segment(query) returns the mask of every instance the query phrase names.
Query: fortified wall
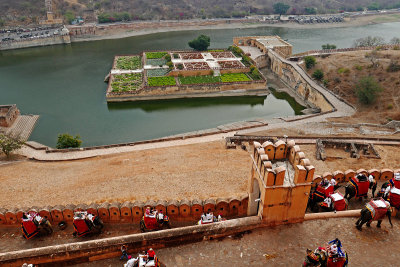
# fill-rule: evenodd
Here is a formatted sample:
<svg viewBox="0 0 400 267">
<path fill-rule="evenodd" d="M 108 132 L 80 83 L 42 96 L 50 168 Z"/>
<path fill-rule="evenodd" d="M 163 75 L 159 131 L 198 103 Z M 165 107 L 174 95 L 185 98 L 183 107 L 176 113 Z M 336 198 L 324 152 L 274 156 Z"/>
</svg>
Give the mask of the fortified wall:
<svg viewBox="0 0 400 267">
<path fill-rule="evenodd" d="M 114 203 L 91 204 L 89 205 L 83 204 L 75 205 L 71 204 L 65 206 L 59 205 L 52 207 L 36 207 L 6 210 L 0 208 L 0 225 L 3 224 L 11 225 L 20 223 L 24 212 L 33 211 L 37 212 L 43 217 L 45 217 L 52 222 L 61 222 L 59 221 L 73 222 L 74 211 L 86 211 L 99 216 L 105 223 L 139 223 L 144 213 L 146 207 L 151 207 L 163 212 L 169 216 L 172 222 L 176 221 L 181 222 L 195 222 L 200 219 L 203 212 L 212 212 L 219 214 L 226 218 L 233 218 L 244 217 L 247 215 L 248 199 L 248 195 L 241 196 L 243 197 L 226 199 L 222 198 L 217 199 L 195 200 L 183 200 L 179 201 L 175 200 L 167 201 L 164 200 L 143 202 L 139 201 L 134 202 Z"/>
<path fill-rule="evenodd" d="M 297 64 L 285 59 L 291 56 L 292 52 L 292 46 L 278 36 L 250 36 L 248 37 L 237 37 L 233 39 L 234 44 L 242 49 L 243 51 L 248 52 L 259 68 L 267 67 L 274 73 L 296 93 L 300 97 L 314 107 L 318 107 L 323 112 L 329 112 L 335 110 L 332 105 L 318 89 L 319 85 L 309 77 Z"/>
<path fill-rule="evenodd" d="M 308 195 L 310 191 L 315 169 L 305 157 L 299 146 L 292 140 L 286 142 L 279 140 L 274 143 L 267 141 L 262 144 L 254 141 L 254 149 L 251 156 L 253 163 L 248 185 L 249 196 L 248 215 L 257 215 L 261 217 L 264 225 L 275 225 L 279 224 L 300 222 L 304 220 L 308 199 Z"/>
<path fill-rule="evenodd" d="M 24 40 L 0 42 L 0 50 L 7 50 L 25 48 L 31 47 L 44 46 L 62 44 L 70 44 L 71 42 L 70 36 L 67 34 L 58 35 L 47 37 L 43 37 L 32 39 L 24 39 Z"/>
<path fill-rule="evenodd" d="M 0 126 L 3 127 L 8 127 L 12 126 L 12 125 L 16 119 L 20 114 L 20 112 L 16 106 L 15 104 L 11 105 L 0 105 Z"/>
</svg>

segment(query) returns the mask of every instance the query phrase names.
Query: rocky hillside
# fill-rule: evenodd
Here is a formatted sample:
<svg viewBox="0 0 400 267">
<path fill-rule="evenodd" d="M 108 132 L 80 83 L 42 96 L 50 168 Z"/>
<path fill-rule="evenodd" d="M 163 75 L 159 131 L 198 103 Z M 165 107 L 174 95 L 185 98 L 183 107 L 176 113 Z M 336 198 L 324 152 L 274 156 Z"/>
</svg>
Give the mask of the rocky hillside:
<svg viewBox="0 0 400 267">
<path fill-rule="evenodd" d="M 125 18 L 146 20 L 151 19 L 173 19 L 206 18 L 237 17 L 254 14 L 270 14 L 274 13 L 273 5 L 278 1 L 272 0 L 53 0 L 56 5 L 56 12 L 67 19 L 77 15 L 84 16 L 95 16 L 101 14 L 114 18 L 119 16 L 124 12 Z M 282 0 L 283 3 L 289 5 L 288 14 L 325 13 L 333 13 L 341 11 L 351 11 L 362 10 L 367 7 L 371 9 L 391 8 L 400 7 L 400 0 L 335 0 L 322 1 L 318 0 Z M 45 13 L 44 0 L 0 0 L 0 25 L 11 24 L 27 24 L 31 22 L 35 22 L 44 17 Z"/>
<path fill-rule="evenodd" d="M 371 51 L 359 51 L 336 54 L 323 58 L 317 58 L 317 63 L 315 67 L 308 71 L 311 76 L 317 69 L 321 69 L 324 74 L 323 80 L 328 88 L 335 93 L 339 95 L 357 107 L 357 112 L 353 119 L 368 122 L 386 123 L 390 120 L 400 120 L 400 50 L 387 50 L 383 51 L 374 51 L 371 55 Z M 379 84 L 382 89 L 376 98 L 375 102 L 368 104 L 361 104 L 355 92 L 356 85 L 362 78 L 370 76 Z"/>
</svg>

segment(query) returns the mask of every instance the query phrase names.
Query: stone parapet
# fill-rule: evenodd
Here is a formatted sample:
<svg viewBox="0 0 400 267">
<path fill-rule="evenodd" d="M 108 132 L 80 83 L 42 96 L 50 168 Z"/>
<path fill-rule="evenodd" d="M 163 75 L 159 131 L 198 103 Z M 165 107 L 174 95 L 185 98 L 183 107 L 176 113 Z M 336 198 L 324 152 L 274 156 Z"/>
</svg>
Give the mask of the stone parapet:
<svg viewBox="0 0 400 267">
<path fill-rule="evenodd" d="M 0 225 L 18 225 L 21 221 L 23 212 L 35 211 L 52 222 L 59 222 L 61 221 L 72 222 L 74 212 L 85 210 L 95 215 L 99 215 L 104 222 L 109 223 L 138 223 L 142 217 L 146 207 L 151 207 L 168 215 L 172 221 L 182 221 L 193 222 L 198 220 L 203 212 L 209 211 L 220 213 L 227 218 L 233 218 L 246 216 L 246 212 L 248 203 L 248 194 L 240 198 L 224 199 L 224 198 L 200 200 L 183 200 L 179 201 L 175 200 L 165 201 L 165 200 L 142 202 L 125 202 L 122 204 L 117 202 L 110 204 L 106 202 L 101 204 L 92 204 L 88 205 L 84 204 L 48 207 L 39 208 L 37 207 L 18 209 L 0 209 Z"/>
</svg>

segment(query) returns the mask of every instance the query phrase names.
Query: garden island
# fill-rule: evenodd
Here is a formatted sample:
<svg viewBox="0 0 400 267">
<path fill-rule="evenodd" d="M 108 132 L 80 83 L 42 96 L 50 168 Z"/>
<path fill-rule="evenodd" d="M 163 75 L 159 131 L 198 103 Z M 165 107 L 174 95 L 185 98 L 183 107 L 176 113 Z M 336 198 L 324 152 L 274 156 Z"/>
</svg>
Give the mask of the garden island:
<svg viewBox="0 0 400 267">
<path fill-rule="evenodd" d="M 253 95 L 268 95 L 266 80 L 249 57 L 238 47 L 232 46 L 227 49 L 218 49 L 202 51 L 166 51 L 144 52 L 140 55 L 119 55 L 115 56 L 111 72 L 106 79 L 109 83 L 106 96 L 108 102 L 164 99 L 194 97 L 207 97 Z"/>
</svg>

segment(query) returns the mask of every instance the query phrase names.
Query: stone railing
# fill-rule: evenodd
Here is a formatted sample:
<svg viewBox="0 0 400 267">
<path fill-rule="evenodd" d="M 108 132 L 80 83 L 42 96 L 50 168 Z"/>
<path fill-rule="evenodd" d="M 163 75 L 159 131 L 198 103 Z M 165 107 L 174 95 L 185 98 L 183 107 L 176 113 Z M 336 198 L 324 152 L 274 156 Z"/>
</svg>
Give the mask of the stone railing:
<svg viewBox="0 0 400 267">
<path fill-rule="evenodd" d="M 243 197 L 226 199 L 224 198 L 200 200 L 196 199 L 190 200 L 178 200 L 165 201 L 165 200 L 141 202 L 141 201 L 118 203 L 112 203 L 92 204 L 88 205 L 84 204 L 75 205 L 71 204 L 65 206 L 61 205 L 57 205 L 53 207 L 36 207 L 17 209 L 0 209 L 0 224 L 14 225 L 20 223 L 24 212 L 35 211 L 52 222 L 58 222 L 62 221 L 69 222 L 73 222 L 73 216 L 75 211 L 86 211 L 99 216 L 105 223 L 138 223 L 141 219 L 144 213 L 145 207 L 152 207 L 161 212 L 169 216 L 172 222 L 177 221 L 184 221 L 193 222 L 198 221 L 203 212 L 214 212 L 215 215 L 220 214 L 226 218 L 232 218 L 243 217 L 247 215 L 248 195 L 244 193 Z"/>
</svg>

